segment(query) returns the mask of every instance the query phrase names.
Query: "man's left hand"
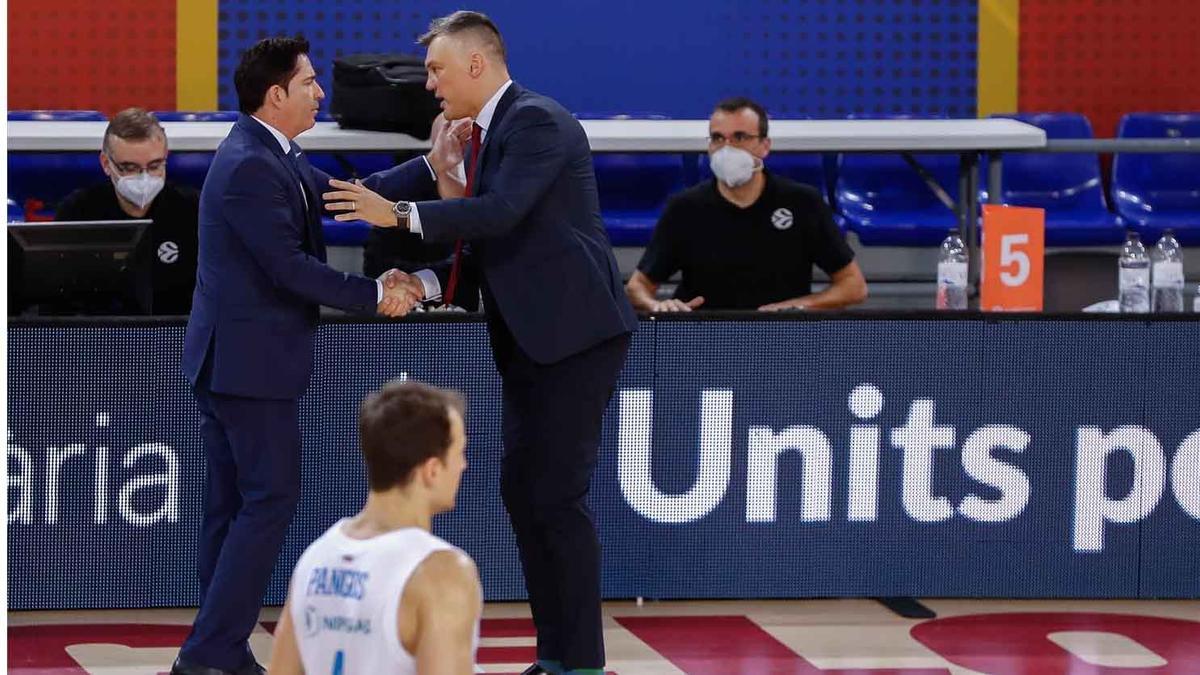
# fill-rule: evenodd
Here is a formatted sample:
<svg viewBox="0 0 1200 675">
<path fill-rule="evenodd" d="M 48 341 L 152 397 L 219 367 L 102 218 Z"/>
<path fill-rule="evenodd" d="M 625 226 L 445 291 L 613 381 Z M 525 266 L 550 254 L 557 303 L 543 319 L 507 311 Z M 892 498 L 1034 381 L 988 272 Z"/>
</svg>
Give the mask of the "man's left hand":
<svg viewBox="0 0 1200 675">
<path fill-rule="evenodd" d="M 377 193 L 365 187 L 357 180 L 353 183 L 330 178 L 329 185 L 337 190 L 323 193 L 326 210 L 337 213 L 333 219 L 342 222 L 356 220 L 362 220 L 379 227 L 389 228 L 398 226 L 393 209 L 394 202 L 389 201 Z"/>
</svg>

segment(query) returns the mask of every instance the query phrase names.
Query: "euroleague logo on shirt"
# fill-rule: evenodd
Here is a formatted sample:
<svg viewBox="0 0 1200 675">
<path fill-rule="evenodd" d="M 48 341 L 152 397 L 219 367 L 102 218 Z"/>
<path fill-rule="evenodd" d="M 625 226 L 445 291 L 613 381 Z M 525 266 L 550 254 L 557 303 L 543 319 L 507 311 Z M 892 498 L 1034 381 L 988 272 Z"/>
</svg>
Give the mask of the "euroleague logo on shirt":
<svg viewBox="0 0 1200 675">
<path fill-rule="evenodd" d="M 772 213 L 771 220 L 772 225 L 778 230 L 788 230 L 793 224 L 793 213 L 788 208 L 778 208 Z"/>
<path fill-rule="evenodd" d="M 171 264 L 177 262 L 179 255 L 179 247 L 174 241 L 165 241 L 158 247 L 157 254 L 160 260 L 164 263 Z"/>
</svg>

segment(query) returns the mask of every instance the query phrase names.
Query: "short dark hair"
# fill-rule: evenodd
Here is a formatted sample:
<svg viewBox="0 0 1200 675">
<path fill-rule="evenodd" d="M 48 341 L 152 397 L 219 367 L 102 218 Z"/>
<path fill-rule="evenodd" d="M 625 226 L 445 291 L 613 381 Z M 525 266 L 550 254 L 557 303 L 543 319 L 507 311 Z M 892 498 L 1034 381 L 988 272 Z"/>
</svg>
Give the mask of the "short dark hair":
<svg viewBox="0 0 1200 675">
<path fill-rule="evenodd" d="M 433 40 L 440 36 L 447 36 L 469 31 L 478 38 L 497 55 L 502 62 L 506 61 L 507 56 L 505 44 L 497 26 L 488 16 L 482 13 L 473 11 L 459 10 L 447 16 L 434 19 L 430 24 L 428 31 L 418 39 L 419 44 L 428 47 Z"/>
<path fill-rule="evenodd" d="M 758 117 L 758 133 L 760 137 L 764 139 L 768 137 L 768 116 L 764 107 L 748 97 L 739 96 L 724 99 L 717 104 L 714 109 L 729 113 L 735 113 L 743 109 L 751 109 Z"/>
<path fill-rule="evenodd" d="M 165 142 L 166 137 L 165 132 L 156 116 L 140 107 L 131 107 L 118 112 L 109 122 L 105 130 L 103 140 L 103 148 L 106 153 L 111 151 L 110 138 L 115 137 L 128 141 L 142 141 L 161 136 Z"/>
<path fill-rule="evenodd" d="M 394 487 L 407 485 L 415 468 L 431 458 L 445 456 L 451 444 L 451 410 L 464 414 L 463 398 L 455 392 L 414 381 L 392 380 L 365 398 L 359 409 L 359 431 L 360 443 L 365 462 L 369 488 L 373 491 L 385 491 Z"/>
<path fill-rule="evenodd" d="M 262 39 L 242 54 L 234 76 L 234 82 L 238 97 L 240 111 L 247 114 L 255 112 L 263 105 L 267 91 L 275 84 L 285 88 L 299 69 L 298 59 L 301 54 L 307 54 L 310 48 L 309 43 L 303 36 L 293 37 L 276 37 Z"/>
</svg>

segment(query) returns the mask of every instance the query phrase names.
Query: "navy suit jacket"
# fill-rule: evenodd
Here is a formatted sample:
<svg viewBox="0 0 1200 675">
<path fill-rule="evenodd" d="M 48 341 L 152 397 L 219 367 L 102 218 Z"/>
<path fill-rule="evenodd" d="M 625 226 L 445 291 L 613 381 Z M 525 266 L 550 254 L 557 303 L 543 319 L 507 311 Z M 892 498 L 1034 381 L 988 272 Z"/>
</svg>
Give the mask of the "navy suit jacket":
<svg viewBox="0 0 1200 675">
<path fill-rule="evenodd" d="M 553 363 L 636 327 L 636 316 L 624 293 L 622 281 L 601 216 L 589 144 L 582 126 L 567 110 L 551 99 L 524 89 L 515 83 L 501 96 L 476 163 L 475 194 L 472 198 L 417 202 L 424 240 L 432 242 L 452 242 L 461 237 L 469 243 L 469 263 L 478 267 L 488 313 L 497 313 L 523 351 L 538 363 Z M 412 194 L 429 187 L 420 181 L 432 182 L 428 175 L 409 169 L 407 185 L 393 178 L 380 184 L 395 195 Z M 445 289 L 448 269 L 444 266 L 436 270 Z"/>
<path fill-rule="evenodd" d="M 207 359 L 212 361 L 209 387 L 213 392 L 253 398 L 294 399 L 303 393 L 311 376 L 314 336 L 321 304 L 357 313 L 375 313 L 378 288 L 374 280 L 337 271 L 325 264 L 325 248 L 321 229 L 322 191 L 306 161 L 296 162 L 286 156 L 278 142 L 263 125 L 243 113 L 217 149 L 202 189 L 199 216 L 199 256 L 196 288 L 186 333 L 182 365 L 187 378 L 195 385 Z"/>
</svg>

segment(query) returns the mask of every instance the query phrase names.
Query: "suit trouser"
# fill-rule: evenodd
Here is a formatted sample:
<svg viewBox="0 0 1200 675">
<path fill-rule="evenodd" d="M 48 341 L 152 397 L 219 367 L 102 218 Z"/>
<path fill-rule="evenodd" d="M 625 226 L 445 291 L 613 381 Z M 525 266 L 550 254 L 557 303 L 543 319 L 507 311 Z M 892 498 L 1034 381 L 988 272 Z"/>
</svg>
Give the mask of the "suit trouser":
<svg viewBox="0 0 1200 675">
<path fill-rule="evenodd" d="M 631 334 L 622 334 L 553 364 L 538 364 L 520 349 L 502 323 L 490 325 L 493 350 L 502 379 L 504 455 L 501 468 L 501 491 L 515 533 L 537 634 L 537 658 L 558 660 L 567 668 L 600 668 L 605 665 L 600 596 L 600 547 L 591 510 L 585 502 L 596 463 L 603 415 L 624 362 Z"/>
<path fill-rule="evenodd" d="M 208 389 L 208 372 L 204 372 L 193 391 L 200 411 L 200 426 L 207 463 L 207 487 L 197 553 L 202 602 L 191 632 L 179 655 L 191 663 L 228 670 L 246 665 L 251 657 L 247 641 L 258 620 L 262 599 L 300 495 L 301 445 L 297 401 L 242 398 L 215 393 Z"/>
</svg>

